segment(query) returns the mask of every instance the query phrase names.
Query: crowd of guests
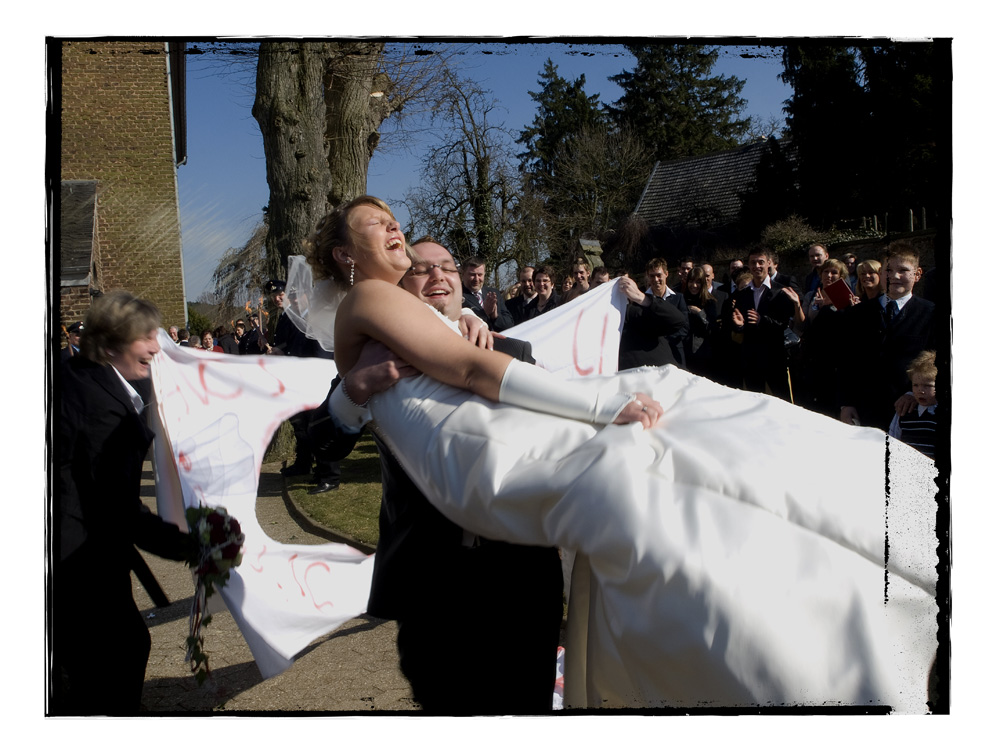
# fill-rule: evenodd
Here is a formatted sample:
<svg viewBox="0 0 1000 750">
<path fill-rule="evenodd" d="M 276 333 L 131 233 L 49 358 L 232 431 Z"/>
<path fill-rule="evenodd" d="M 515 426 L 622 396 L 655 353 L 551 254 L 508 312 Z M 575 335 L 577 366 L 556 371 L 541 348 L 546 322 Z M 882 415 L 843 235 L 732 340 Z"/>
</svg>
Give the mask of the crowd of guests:
<svg viewBox="0 0 1000 750">
<path fill-rule="evenodd" d="M 549 311 L 616 277 L 628 300 L 619 356 L 619 369 L 672 364 L 731 387 L 768 393 L 845 422 L 888 430 L 933 458 L 937 403 L 935 397 L 935 320 L 932 285 L 926 284 L 921 296 L 914 291 L 923 274 L 919 251 L 907 240 L 892 241 L 880 258 L 859 260 L 853 252 L 833 259 L 824 244 L 812 244 L 807 252 L 811 269 L 802 281 L 779 271 L 779 257 L 768 247 L 756 246 L 728 263 L 726 282 L 716 280 L 714 266 L 688 257 L 680 259 L 673 274 L 664 258 L 654 258 L 646 264 L 643 288 L 628 276 L 577 258 L 565 273 L 548 264 L 519 268 L 516 282 L 504 292 L 484 287 L 485 265 L 481 258 L 469 258 L 461 267 L 465 303 L 497 333 Z"/>
<path fill-rule="evenodd" d="M 498 333 L 550 311 L 615 278 L 628 299 L 619 355 L 619 369 L 672 364 L 732 387 L 771 394 L 848 423 L 897 431 L 915 416 L 920 416 L 922 435 L 916 442 L 906 430 L 896 435 L 933 457 L 935 444 L 926 435 L 936 421 L 933 375 L 935 340 L 933 286 L 926 283 L 922 296 L 913 293 L 923 274 L 919 253 L 908 240 L 892 241 L 881 258 L 859 260 L 853 252 L 834 259 L 822 243 L 808 247 L 809 273 L 801 280 L 780 272 L 778 255 L 765 246 L 752 247 L 745 257 L 731 259 L 720 282 L 712 264 L 684 256 L 672 272 L 666 260 L 655 257 L 647 263 L 643 280 L 576 258 L 564 272 L 549 264 L 519 268 L 516 282 L 504 290 L 486 286 L 486 262 L 473 256 L 459 265 L 464 305 Z M 286 319 L 283 281 L 271 280 L 264 289 L 279 315 L 271 340 L 257 312 L 235 321 L 230 331 L 221 326 L 193 336 L 187 328 L 170 326 L 168 333 L 177 345 L 208 351 L 245 355 L 330 356 Z M 313 468 L 304 423 L 295 428 L 302 450 L 288 470 L 291 474 L 307 473 Z M 337 467 L 316 468 L 317 491 L 334 490 L 340 481 Z M 83 322 L 69 325 L 63 360 L 78 352 Z M 911 388 L 912 368 L 919 365 L 918 375 L 924 395 Z"/>
<path fill-rule="evenodd" d="M 168 334 L 175 344 L 196 349 L 231 354 L 258 354 L 267 353 L 267 337 L 260 327 L 259 315 L 255 313 L 248 317 L 251 321 L 250 334 L 247 333 L 247 326 L 244 320 L 240 319 L 235 322 L 231 331 L 227 331 L 224 326 L 203 330 L 200 334 L 192 335 L 190 329 L 173 325 L 169 327 Z"/>
</svg>

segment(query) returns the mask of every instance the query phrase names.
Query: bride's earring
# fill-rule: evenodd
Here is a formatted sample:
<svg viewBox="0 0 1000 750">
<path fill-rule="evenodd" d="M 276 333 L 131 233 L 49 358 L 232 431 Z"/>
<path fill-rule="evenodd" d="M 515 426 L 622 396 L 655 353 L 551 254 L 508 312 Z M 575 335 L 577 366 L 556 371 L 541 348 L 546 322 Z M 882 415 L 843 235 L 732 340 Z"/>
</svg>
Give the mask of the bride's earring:
<svg viewBox="0 0 1000 750">
<path fill-rule="evenodd" d="M 350 286 L 354 286 L 355 264 L 353 260 L 354 259 L 350 259 L 351 268 L 350 277 Z"/>
</svg>

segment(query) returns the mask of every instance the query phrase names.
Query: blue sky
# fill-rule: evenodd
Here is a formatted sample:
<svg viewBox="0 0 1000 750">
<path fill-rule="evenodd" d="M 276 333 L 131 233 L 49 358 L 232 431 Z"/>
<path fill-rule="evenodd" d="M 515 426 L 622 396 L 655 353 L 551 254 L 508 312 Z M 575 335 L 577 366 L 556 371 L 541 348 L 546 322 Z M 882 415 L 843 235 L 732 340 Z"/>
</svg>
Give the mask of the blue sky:
<svg viewBox="0 0 1000 750">
<path fill-rule="evenodd" d="M 261 135 L 252 114 L 253 94 L 253 71 L 223 73 L 216 61 L 190 55 L 188 59 L 187 92 L 188 161 L 178 169 L 187 300 L 194 300 L 211 285 L 211 275 L 224 250 L 244 244 L 269 200 Z M 543 42 L 522 44 L 494 43 L 473 44 L 457 59 L 467 75 L 475 79 L 501 103 L 497 113 L 509 130 L 520 131 L 535 115 L 537 106 L 528 93 L 541 90 L 537 80 L 546 60 L 551 57 L 562 77 L 572 80 L 585 74 L 587 95 L 597 94 L 603 103 L 613 103 L 622 92 L 608 77 L 632 68 L 634 60 L 621 45 Z M 783 120 L 781 107 L 791 90 L 778 80 L 781 59 L 770 49 L 723 46 L 715 72 L 747 80 L 742 96 L 748 101 L 746 113 L 767 120 L 771 115 Z M 408 152 L 378 150 L 370 165 L 368 191 L 390 202 L 406 228 L 408 217 L 401 201 L 408 188 L 420 177 L 422 144 L 418 141 Z"/>
</svg>

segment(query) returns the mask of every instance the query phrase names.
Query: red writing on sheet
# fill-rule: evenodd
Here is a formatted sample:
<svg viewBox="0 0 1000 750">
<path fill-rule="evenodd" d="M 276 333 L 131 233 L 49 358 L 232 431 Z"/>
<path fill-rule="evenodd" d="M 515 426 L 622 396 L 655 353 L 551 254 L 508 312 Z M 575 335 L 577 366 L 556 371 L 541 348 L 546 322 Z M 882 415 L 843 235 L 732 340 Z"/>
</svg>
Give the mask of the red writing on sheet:
<svg viewBox="0 0 1000 750">
<path fill-rule="evenodd" d="M 580 313 L 578 314 L 574 329 L 572 350 L 573 362 L 576 372 L 581 376 L 586 376 L 592 373 L 594 369 L 593 367 L 584 368 L 580 366 L 578 351 L 578 342 L 579 330 L 585 310 L 581 309 Z M 608 321 L 608 314 L 605 313 L 602 327 L 598 357 L 598 374 L 602 374 L 603 368 L 603 361 Z"/>
<path fill-rule="evenodd" d="M 189 395 L 193 395 L 202 404 L 207 405 L 212 398 L 230 400 L 238 398 L 244 391 L 242 381 L 237 375 L 238 370 L 215 361 L 197 362 L 197 382 L 193 382 L 189 376 L 190 366 L 174 361 L 173 371 L 176 376 L 171 388 L 164 388 L 162 399 L 165 405 L 174 397 L 180 397 L 184 404 L 184 415 L 191 414 Z M 257 364 L 275 382 L 274 390 L 268 395 L 273 398 L 280 396 L 287 390 L 285 384 L 267 368 L 265 357 L 258 357 Z M 217 383 L 230 384 L 228 390 L 219 390 Z"/>
<path fill-rule="evenodd" d="M 262 545 L 261 551 L 257 554 L 257 561 L 258 565 L 254 565 L 253 563 L 250 563 L 250 567 L 256 572 L 260 573 L 263 572 L 263 567 L 260 563 L 261 558 L 266 552 L 266 545 Z"/>
<path fill-rule="evenodd" d="M 258 363 L 263 370 L 269 375 L 274 378 L 278 386 L 278 390 L 272 393 L 270 397 L 277 397 L 285 392 L 286 388 L 282 380 L 273 375 L 267 368 L 265 364 L 265 359 L 262 357 L 258 359 Z"/>
<path fill-rule="evenodd" d="M 315 562 L 310 565 L 307 568 L 304 575 L 304 579 L 308 588 L 308 577 L 313 568 L 320 567 L 328 573 L 330 572 L 330 568 L 326 563 L 320 562 Z M 329 601 L 325 601 L 321 603 L 317 602 L 311 588 L 309 588 L 314 607 L 318 610 L 325 606 L 329 606 L 334 607 L 333 602 Z"/>
<path fill-rule="evenodd" d="M 208 366 L 215 363 L 199 362 L 197 366 L 197 384 L 193 383 L 188 376 L 189 368 L 183 364 L 175 363 L 174 371 L 177 376 L 173 390 L 164 394 L 164 404 L 172 397 L 179 396 L 184 401 L 186 414 L 190 414 L 190 403 L 184 392 L 189 392 L 203 404 L 208 404 L 212 397 L 228 400 L 237 398 L 243 391 L 242 385 L 237 385 L 228 392 L 221 392 L 213 389 L 209 384 L 206 378 L 206 373 Z M 221 377 L 216 365 L 212 368 L 217 380 L 221 382 L 227 382 L 225 378 Z M 186 387 L 182 390 L 181 380 Z"/>
<path fill-rule="evenodd" d="M 209 395 L 228 400 L 238 397 L 242 392 L 242 386 L 238 387 L 235 391 L 227 394 L 214 391 L 210 389 L 206 381 L 205 374 L 208 364 L 202 361 L 198 366 L 199 381 L 206 398 L 205 403 L 207 403 L 207 399 Z"/>
<path fill-rule="evenodd" d="M 292 555 L 289 559 L 289 563 L 294 581 L 299 587 L 301 596 L 306 597 L 306 592 L 302 585 L 298 580 L 295 569 L 294 561 L 298 558 L 298 553 Z"/>
<path fill-rule="evenodd" d="M 309 584 L 309 576 L 312 570 L 318 567 L 329 573 L 331 568 L 325 563 L 320 561 L 314 562 L 307 566 L 303 573 L 302 582 L 298 579 L 295 562 L 299 558 L 297 553 L 290 556 L 288 561 L 294 581 L 299 588 L 300 594 L 303 597 L 309 596 L 312 600 L 313 605 L 317 610 L 321 609 L 325 606 L 334 606 L 333 602 L 328 600 L 322 602 L 318 602 Z"/>
</svg>

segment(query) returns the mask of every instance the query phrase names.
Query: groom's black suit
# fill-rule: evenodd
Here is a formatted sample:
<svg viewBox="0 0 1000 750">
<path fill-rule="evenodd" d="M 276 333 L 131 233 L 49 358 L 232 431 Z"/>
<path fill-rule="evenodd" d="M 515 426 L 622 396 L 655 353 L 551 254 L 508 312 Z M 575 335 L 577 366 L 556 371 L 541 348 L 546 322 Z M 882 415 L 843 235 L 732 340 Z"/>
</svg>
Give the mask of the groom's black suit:
<svg viewBox="0 0 1000 750">
<path fill-rule="evenodd" d="M 551 710 L 555 675 L 555 662 L 562 616 L 562 571 L 557 549 L 522 546 L 478 538 L 473 547 L 463 543 L 464 531 L 434 508 L 401 467 L 389 449 L 376 435 L 382 470 L 383 494 L 379 520 L 379 533 L 368 614 L 398 621 L 401 670 L 410 682 L 416 698 L 427 712 L 442 714 L 539 714 Z M 323 441 L 337 456 L 346 457 L 353 449 L 360 435 L 348 433 L 328 419 L 323 424 Z M 531 363 L 530 343 L 513 339 L 496 338 L 494 349 Z"/>
</svg>

